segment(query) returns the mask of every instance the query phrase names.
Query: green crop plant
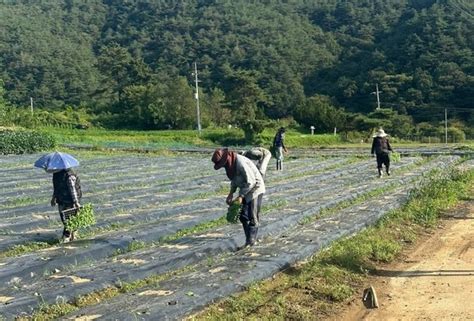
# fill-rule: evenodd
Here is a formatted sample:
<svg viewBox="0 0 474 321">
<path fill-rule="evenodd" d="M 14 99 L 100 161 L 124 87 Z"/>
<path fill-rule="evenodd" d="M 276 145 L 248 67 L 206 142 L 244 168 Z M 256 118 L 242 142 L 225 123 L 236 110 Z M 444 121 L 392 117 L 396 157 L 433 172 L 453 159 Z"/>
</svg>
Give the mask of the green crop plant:
<svg viewBox="0 0 474 321">
<path fill-rule="evenodd" d="M 0 205 L 0 209 L 14 208 L 15 207 L 31 205 L 38 203 L 39 203 L 39 199 L 34 198 L 27 196 L 26 197 L 22 197 L 9 200 L 7 200 L 1 207 Z"/>
<path fill-rule="evenodd" d="M 391 161 L 396 162 L 394 163 L 399 162 L 400 162 L 401 158 L 401 157 L 400 153 L 396 152 L 392 152 L 391 155 Z"/>
<path fill-rule="evenodd" d="M 127 250 L 128 252 L 137 250 L 144 249 L 146 246 L 147 248 L 147 243 L 143 242 L 145 241 L 140 241 L 134 240 L 130 243 L 129 244 Z"/>
<path fill-rule="evenodd" d="M 227 212 L 226 217 L 227 222 L 235 224 L 236 223 L 238 223 L 240 213 L 241 205 L 239 202 L 235 201 L 229 205 Z"/>
<path fill-rule="evenodd" d="M 211 256 L 210 256 L 208 257 L 207 257 L 206 261 L 207 266 L 211 267 L 211 266 L 215 264 L 215 257 Z"/>
<path fill-rule="evenodd" d="M 270 210 L 281 208 L 286 206 L 289 204 L 287 200 L 281 198 L 277 198 L 273 203 L 264 205 L 262 206 L 261 211 L 263 214 L 272 211 Z"/>
<path fill-rule="evenodd" d="M 15 245 L 0 253 L 0 258 L 11 257 L 18 256 L 23 254 L 32 252 L 46 248 L 58 243 L 57 239 L 56 241 L 46 242 L 33 242 Z"/>
<path fill-rule="evenodd" d="M 71 216 L 66 222 L 66 228 L 71 231 L 76 231 L 82 228 L 88 227 L 94 225 L 96 222 L 94 212 L 92 206 L 93 205 L 89 203 L 80 208 L 76 214 Z"/>
</svg>

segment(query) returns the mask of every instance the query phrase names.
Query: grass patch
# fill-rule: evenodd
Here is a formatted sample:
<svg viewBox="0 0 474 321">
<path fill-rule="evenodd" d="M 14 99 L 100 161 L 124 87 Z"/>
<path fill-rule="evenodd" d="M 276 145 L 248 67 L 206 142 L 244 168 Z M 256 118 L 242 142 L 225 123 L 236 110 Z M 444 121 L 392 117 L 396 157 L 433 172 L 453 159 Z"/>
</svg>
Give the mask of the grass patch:
<svg viewBox="0 0 474 321">
<path fill-rule="evenodd" d="M 71 304 L 67 303 L 57 303 L 59 304 L 50 305 L 44 304 L 40 306 L 39 310 L 34 313 L 33 315 L 29 316 L 21 316 L 16 318 L 15 320 L 20 321 L 32 320 L 36 321 L 40 321 L 53 320 L 65 315 L 74 312 L 79 308 Z"/>
<path fill-rule="evenodd" d="M 469 191 L 472 191 L 474 180 L 474 171 L 464 172 L 453 170 L 444 174 L 435 171 L 429 175 L 423 184 L 413 193 L 405 206 L 388 214 L 375 225 L 352 237 L 337 241 L 329 248 L 319 253 L 307 263 L 289 269 L 275 276 L 272 280 L 256 283 L 244 292 L 226 299 L 189 318 L 193 320 L 204 320 L 275 319 L 279 320 L 294 319 L 324 319 L 337 307 L 347 301 L 362 284 L 366 276 L 374 267 L 377 262 L 389 262 L 395 259 L 406 243 L 414 240 L 419 233 L 433 226 L 443 210 L 449 208 L 467 196 Z"/>
<path fill-rule="evenodd" d="M 171 130 L 149 131 L 113 130 L 109 130 L 92 128 L 87 130 L 68 129 L 64 128 L 44 127 L 42 131 L 51 135 L 61 144 L 72 144 L 91 147 L 96 150 L 105 149 L 128 148 L 151 149 L 181 148 L 200 147 L 233 146 L 242 146 L 246 144 L 243 131 L 239 129 L 205 129 L 200 136 L 196 130 Z M 340 137 L 328 134 L 324 135 L 308 135 L 292 130 L 288 130 L 286 136 L 286 144 L 291 148 L 292 146 L 307 147 L 326 146 L 343 143 Z M 272 129 L 265 129 L 260 136 L 264 146 L 270 146 L 273 140 L 276 131 Z"/>
<path fill-rule="evenodd" d="M 227 223 L 226 216 L 219 217 L 221 218 L 198 224 L 192 227 L 179 230 L 175 234 L 167 236 L 161 238 L 159 242 L 162 243 L 170 242 L 178 239 L 188 235 L 199 233 L 222 226 Z"/>
<path fill-rule="evenodd" d="M 138 131 L 94 129 L 82 130 L 48 127 L 41 130 L 54 136 L 60 144 L 72 144 L 92 147 L 97 150 L 101 148 L 109 149 L 124 148 L 156 149 L 177 148 L 187 148 L 197 146 L 207 147 L 214 146 L 213 137 L 233 137 L 237 135 L 237 132 L 224 130 L 207 130 L 201 137 L 197 131 L 187 130 Z"/>
<path fill-rule="evenodd" d="M 59 241 L 57 240 L 52 240 L 49 242 L 32 242 L 21 244 L 15 245 L 4 251 L 0 253 L 0 258 L 3 258 L 19 256 L 23 254 L 29 253 L 46 248 L 48 248 L 59 243 Z"/>
</svg>

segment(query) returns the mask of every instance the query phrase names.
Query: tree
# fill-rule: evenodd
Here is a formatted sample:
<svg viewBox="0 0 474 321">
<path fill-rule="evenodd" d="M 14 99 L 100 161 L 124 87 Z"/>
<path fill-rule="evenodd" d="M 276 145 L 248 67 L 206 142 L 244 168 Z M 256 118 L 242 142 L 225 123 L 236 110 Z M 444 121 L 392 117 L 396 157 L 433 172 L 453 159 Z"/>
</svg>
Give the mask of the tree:
<svg viewBox="0 0 474 321">
<path fill-rule="evenodd" d="M 346 113 L 341 109 L 334 106 L 329 97 L 321 95 L 316 95 L 305 100 L 305 103 L 297 108 L 295 115 L 296 120 L 307 127 L 314 126 L 317 132 L 324 133 L 332 132 L 335 127 L 341 129 L 345 127 L 347 118 Z"/>
<path fill-rule="evenodd" d="M 147 129 L 156 129 L 163 125 L 164 120 L 162 116 L 162 112 L 164 104 L 163 99 L 159 96 L 155 86 L 151 84 L 149 85 L 132 85 L 124 88 L 121 101 L 122 108 L 121 108 L 123 124 L 121 126 L 132 128 Z"/>
<path fill-rule="evenodd" d="M 397 114 L 399 113 L 395 110 L 384 108 L 380 109 L 368 114 L 368 119 L 379 121 L 379 125 L 375 127 L 379 126 L 384 128 L 390 135 L 398 137 L 406 137 L 411 134 L 414 129 L 413 121 L 410 116 Z"/>
<path fill-rule="evenodd" d="M 108 99 L 113 102 L 118 102 L 126 87 L 132 85 L 145 83 L 149 78 L 149 70 L 142 60 L 133 58 L 126 48 L 124 48 L 114 42 L 112 45 L 104 47 L 100 50 L 100 54 L 98 58 L 98 66 L 104 78 L 100 92 L 103 94 L 112 96 Z"/>
<path fill-rule="evenodd" d="M 257 107 L 264 106 L 267 101 L 267 98 L 264 92 L 257 83 L 257 76 L 254 72 L 243 70 L 238 70 L 232 73 L 231 79 L 234 88 L 229 95 L 233 109 L 233 118 L 237 125 L 244 130 L 245 137 L 247 142 L 251 142 L 255 141 L 257 137 L 263 130 L 265 126 L 263 111 Z"/>
<path fill-rule="evenodd" d="M 95 114 L 125 115 L 126 103 L 134 105 L 141 114 L 154 103 L 138 109 L 138 95 L 150 96 L 152 86 L 164 91 L 170 84 L 161 86 L 160 81 L 165 78 L 174 80 L 189 73 L 193 63 L 199 60 L 202 88 L 219 88 L 233 112 L 234 120 L 243 128 L 251 122 L 294 116 L 296 110 L 307 103 L 306 98 L 321 95 L 331 97 L 333 106 L 342 106 L 346 112 L 369 114 L 377 104 L 372 93 L 377 82 L 382 92 L 382 106 L 395 108 L 399 114 L 412 116 L 417 121 L 434 121 L 433 113 L 441 107 L 471 108 L 474 85 L 472 43 L 473 19 L 467 12 L 471 9 L 467 1 L 443 1 L 425 0 L 403 1 L 244 1 L 134 1 L 112 0 L 64 1 L 22 1 L 3 1 L 0 9 L 0 64 L 0 77 L 5 81 L 6 99 L 11 104 L 23 106 L 29 103 L 29 97 L 34 97 L 36 105 L 49 110 L 88 105 Z M 149 122 L 140 116 L 137 123 L 113 119 L 114 124 L 160 127 L 164 120 Z M 161 104 L 153 107 L 161 111 L 153 119 L 173 114 L 172 110 Z M 469 111 L 452 113 L 454 117 L 465 122 L 472 116 Z M 183 117 L 173 124 L 166 118 L 167 126 L 192 126 Z M 207 122 L 206 102 L 203 94 L 203 116 Z M 249 134 L 260 126 L 247 126 Z M 242 115 L 250 117 L 249 123 L 242 119 Z"/>
<path fill-rule="evenodd" d="M 144 129 L 189 129 L 195 127 L 196 121 L 193 94 L 193 89 L 189 86 L 185 77 L 170 78 L 166 77 L 160 83 L 144 85 L 132 85 L 124 88 L 116 112 L 122 116 L 122 121 L 121 126 Z"/>
<path fill-rule="evenodd" d="M 6 103 L 4 97 L 4 92 L 5 94 L 4 87 L 4 83 L 2 79 L 0 79 L 0 125 L 6 125 L 7 115 L 7 108 Z"/>
<path fill-rule="evenodd" d="M 202 114 L 208 114 L 211 122 L 216 126 L 221 127 L 228 126 L 231 122 L 231 110 L 227 107 L 225 102 L 226 98 L 224 92 L 220 89 L 214 87 L 209 94 L 205 96 L 204 105 L 207 109 L 207 113 Z"/>
</svg>

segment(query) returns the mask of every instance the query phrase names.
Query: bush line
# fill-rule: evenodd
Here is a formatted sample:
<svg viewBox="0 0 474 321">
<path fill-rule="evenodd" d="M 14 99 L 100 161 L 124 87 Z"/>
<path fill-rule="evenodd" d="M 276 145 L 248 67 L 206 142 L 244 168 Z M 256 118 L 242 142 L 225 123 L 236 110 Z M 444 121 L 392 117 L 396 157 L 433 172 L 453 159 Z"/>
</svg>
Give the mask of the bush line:
<svg viewBox="0 0 474 321">
<path fill-rule="evenodd" d="M 20 154 L 31 153 L 53 149 L 56 145 L 56 141 L 52 135 L 31 130 L 17 129 L 0 129 L 0 154 Z"/>
</svg>

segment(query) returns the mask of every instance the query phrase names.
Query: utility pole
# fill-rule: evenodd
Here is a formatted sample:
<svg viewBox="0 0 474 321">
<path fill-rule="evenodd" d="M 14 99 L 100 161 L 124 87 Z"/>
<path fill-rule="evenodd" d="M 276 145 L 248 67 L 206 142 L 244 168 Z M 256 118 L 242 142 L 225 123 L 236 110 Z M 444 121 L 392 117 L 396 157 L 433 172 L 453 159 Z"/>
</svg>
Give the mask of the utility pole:
<svg viewBox="0 0 474 321">
<path fill-rule="evenodd" d="M 199 94 L 198 81 L 199 83 L 198 77 L 197 64 L 195 61 L 194 66 L 194 73 L 193 73 L 195 77 L 195 95 L 196 103 L 197 115 L 197 119 L 198 131 L 200 135 L 201 133 L 201 128 L 200 115 L 199 98 Z"/>
<path fill-rule="evenodd" d="M 34 110 L 34 108 L 33 97 L 30 97 L 30 107 L 31 113 L 33 116 Z"/>
<path fill-rule="evenodd" d="M 372 94 L 376 95 L 377 101 L 377 108 L 375 109 L 379 110 L 380 108 L 380 101 L 379 94 L 383 92 L 381 91 L 379 91 L 378 86 L 378 82 L 376 85 L 376 91 L 371 93 Z"/>
<path fill-rule="evenodd" d="M 445 143 L 447 146 L 448 142 L 448 134 L 447 119 L 447 108 L 445 108 Z"/>
</svg>

